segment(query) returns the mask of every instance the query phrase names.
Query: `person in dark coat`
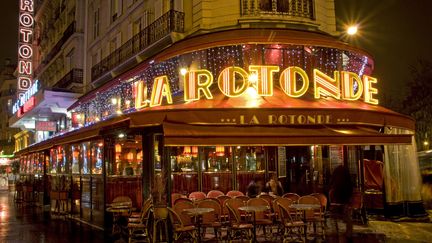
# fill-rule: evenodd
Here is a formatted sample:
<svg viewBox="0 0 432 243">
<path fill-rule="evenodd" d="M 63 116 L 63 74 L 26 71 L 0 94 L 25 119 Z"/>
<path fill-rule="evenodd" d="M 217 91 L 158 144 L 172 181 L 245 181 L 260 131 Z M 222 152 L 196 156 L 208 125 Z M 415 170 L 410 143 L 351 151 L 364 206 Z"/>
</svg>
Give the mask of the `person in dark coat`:
<svg viewBox="0 0 432 243">
<path fill-rule="evenodd" d="M 331 205 L 340 205 L 343 211 L 338 213 L 342 213 L 343 218 L 346 224 L 346 236 L 350 241 L 352 234 L 353 227 L 352 220 L 352 215 L 351 200 L 353 193 L 353 184 L 349 170 L 346 166 L 342 165 L 336 167 L 332 175 L 330 182 L 330 193 L 329 191 L 330 201 Z"/>
</svg>

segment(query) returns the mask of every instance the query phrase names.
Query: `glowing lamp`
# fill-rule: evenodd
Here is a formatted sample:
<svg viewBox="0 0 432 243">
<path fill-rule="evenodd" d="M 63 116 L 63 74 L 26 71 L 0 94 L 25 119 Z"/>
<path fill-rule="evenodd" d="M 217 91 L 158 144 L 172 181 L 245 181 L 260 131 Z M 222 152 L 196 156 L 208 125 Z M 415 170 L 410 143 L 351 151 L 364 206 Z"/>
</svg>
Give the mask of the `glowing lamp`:
<svg viewBox="0 0 432 243">
<path fill-rule="evenodd" d="M 191 147 L 189 146 L 185 146 L 183 151 L 183 155 L 191 155 Z"/>
<path fill-rule="evenodd" d="M 120 144 L 116 144 L 115 147 L 115 151 L 116 153 L 120 153 L 122 150 L 122 148 Z"/>
<path fill-rule="evenodd" d="M 196 146 L 192 146 L 191 148 L 192 152 L 191 150 L 191 155 L 195 157 L 198 155 L 198 147 Z"/>
<path fill-rule="evenodd" d="M 350 35 L 354 35 L 358 32 L 358 28 L 357 25 L 352 25 L 354 26 L 349 26 L 347 30 L 347 34 Z"/>
<path fill-rule="evenodd" d="M 225 150 L 224 146 L 216 146 L 216 156 L 224 156 L 225 154 Z"/>
</svg>

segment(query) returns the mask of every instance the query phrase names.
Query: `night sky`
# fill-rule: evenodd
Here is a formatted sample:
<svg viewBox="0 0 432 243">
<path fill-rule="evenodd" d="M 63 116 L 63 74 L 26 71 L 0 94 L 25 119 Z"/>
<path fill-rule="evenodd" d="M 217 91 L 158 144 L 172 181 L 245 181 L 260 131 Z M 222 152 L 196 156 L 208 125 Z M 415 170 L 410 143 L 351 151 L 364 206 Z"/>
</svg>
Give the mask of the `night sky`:
<svg viewBox="0 0 432 243">
<path fill-rule="evenodd" d="M 378 78 L 380 95 L 384 94 L 388 97 L 395 99 L 404 95 L 404 87 L 410 76 L 410 66 L 414 65 L 419 58 L 427 59 L 432 61 L 432 1 L 427 0 L 336 0 L 336 7 L 338 28 L 342 31 L 345 24 L 350 23 L 359 23 L 359 34 L 354 37 L 348 38 L 343 37 L 345 41 L 362 48 L 371 53 L 375 60 L 375 66 L 374 77 Z M 4 58 L 10 58 L 15 62 L 17 57 L 17 42 L 18 0 L 1 0 L 0 5 L 0 66 L 2 66 Z"/>
</svg>

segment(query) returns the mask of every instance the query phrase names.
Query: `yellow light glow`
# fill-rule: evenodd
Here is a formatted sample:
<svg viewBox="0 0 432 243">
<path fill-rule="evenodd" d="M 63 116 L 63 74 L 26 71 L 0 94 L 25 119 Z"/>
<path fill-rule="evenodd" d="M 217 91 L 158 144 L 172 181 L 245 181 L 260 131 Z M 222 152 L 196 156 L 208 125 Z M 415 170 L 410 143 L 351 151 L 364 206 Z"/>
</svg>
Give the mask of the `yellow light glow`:
<svg viewBox="0 0 432 243">
<path fill-rule="evenodd" d="M 358 26 L 356 25 L 351 25 L 353 26 L 349 26 L 347 29 L 347 34 L 350 35 L 355 35 L 358 31 Z"/>
<path fill-rule="evenodd" d="M 258 75 L 257 73 L 254 73 L 250 74 L 248 79 L 250 84 L 256 84 L 258 81 Z"/>
<path fill-rule="evenodd" d="M 143 81 L 145 80 L 139 80 L 135 85 L 135 107 L 136 109 L 140 109 L 147 106 L 148 102 L 147 101 L 148 92 L 147 91 L 147 84 Z"/>
<path fill-rule="evenodd" d="M 156 106 L 160 106 L 162 103 L 163 97 L 167 97 L 166 98 L 168 104 L 172 104 L 172 96 L 169 84 L 168 77 L 166 76 L 160 76 L 155 78 L 152 91 L 150 105 L 152 107 Z"/>
<path fill-rule="evenodd" d="M 345 100 L 358 100 L 361 96 L 363 92 L 363 84 L 360 78 L 356 73 L 344 71 L 341 71 L 341 82 L 342 88 L 341 86 L 342 94 L 342 98 Z M 354 83 L 357 83 L 357 92 L 355 93 L 354 87 Z"/>
<path fill-rule="evenodd" d="M 247 93 L 249 97 L 254 99 L 259 98 L 259 96 L 257 90 L 253 87 L 248 87 L 246 91 L 246 93 Z"/>
<path fill-rule="evenodd" d="M 186 68 L 181 68 L 180 70 L 180 74 L 184 76 L 184 74 L 185 76 L 187 72 L 188 72 Z"/>
<path fill-rule="evenodd" d="M 116 98 L 112 98 L 111 101 L 112 104 L 115 105 L 117 104 L 117 99 Z"/>
<path fill-rule="evenodd" d="M 306 72 L 301 68 L 296 66 L 291 66 L 293 67 L 289 67 L 282 72 L 280 76 L 280 85 L 282 89 L 288 96 L 293 97 L 295 98 L 300 97 L 306 93 L 309 87 L 309 79 Z M 297 86 L 297 77 L 301 78 L 301 79 L 303 83 L 302 87 L 298 89 Z"/>
<path fill-rule="evenodd" d="M 202 92 L 207 99 L 214 99 L 210 91 L 210 87 L 213 82 L 213 76 L 211 72 L 207 70 L 196 70 L 194 71 L 190 71 L 185 74 L 184 83 L 184 100 L 187 101 L 200 100 L 200 92 Z"/>
<path fill-rule="evenodd" d="M 220 74 L 218 78 L 218 86 L 221 92 L 225 95 L 229 97 L 237 97 L 241 95 L 245 92 L 248 87 L 248 82 L 246 82 L 246 79 L 249 75 L 243 68 L 235 66 L 233 67 L 228 67 L 223 70 Z M 236 82 L 241 82 L 241 85 L 239 86 L 236 85 Z"/>
<path fill-rule="evenodd" d="M 339 89 L 340 82 L 339 73 L 338 71 L 334 71 L 334 78 L 332 78 L 317 69 L 313 69 L 314 91 L 314 98 L 319 99 L 322 95 L 326 96 L 330 96 L 336 99 L 340 99 L 340 87 Z"/>
<path fill-rule="evenodd" d="M 279 72 L 279 66 L 256 65 L 249 65 L 249 70 L 251 73 L 249 77 L 253 76 L 252 77 L 253 80 L 256 73 L 256 77 L 257 75 L 256 81 L 252 83 L 249 81 L 256 89 L 259 96 L 272 96 L 273 94 L 273 75 L 275 72 Z"/>
<path fill-rule="evenodd" d="M 377 105 L 379 103 L 377 99 L 373 96 L 378 94 L 378 90 L 372 86 L 378 82 L 378 80 L 377 79 L 366 75 L 363 76 L 364 95 L 364 102 Z"/>
<path fill-rule="evenodd" d="M 425 146 L 429 145 L 429 142 L 428 141 L 424 141 L 423 143 Z"/>
<path fill-rule="evenodd" d="M 122 111 L 121 110 L 117 110 L 116 113 L 120 115 L 121 113 L 122 115 Z"/>
</svg>

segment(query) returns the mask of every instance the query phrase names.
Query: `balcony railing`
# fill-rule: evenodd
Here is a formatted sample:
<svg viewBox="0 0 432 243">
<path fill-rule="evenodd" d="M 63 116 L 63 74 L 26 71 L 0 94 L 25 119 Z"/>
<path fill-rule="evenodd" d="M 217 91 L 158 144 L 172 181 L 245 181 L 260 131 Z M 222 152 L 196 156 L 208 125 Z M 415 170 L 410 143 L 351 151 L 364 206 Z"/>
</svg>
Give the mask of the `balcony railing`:
<svg viewBox="0 0 432 243">
<path fill-rule="evenodd" d="M 72 70 L 59 80 L 53 87 L 53 88 L 62 89 L 67 89 L 69 85 L 73 83 L 78 84 L 83 84 L 83 70 L 81 69 L 72 69 Z"/>
<path fill-rule="evenodd" d="M 241 8 L 242 16 L 246 17 L 261 16 L 283 16 L 296 17 L 307 18 L 313 20 L 315 19 L 314 12 L 314 0 L 241 0 Z"/>
<path fill-rule="evenodd" d="M 61 48 L 66 42 L 75 32 L 76 27 L 75 22 L 74 20 L 63 33 L 63 35 L 62 37 L 51 50 L 46 56 L 35 71 L 36 76 L 45 66 L 47 64 L 54 58 L 61 49 Z"/>
<path fill-rule="evenodd" d="M 91 71 L 92 81 L 97 79 L 123 62 L 132 57 L 159 40 L 168 35 L 172 32 L 176 32 L 180 33 L 184 32 L 184 13 L 173 10 L 171 10 L 160 17 L 147 27 L 134 36 L 98 63 L 92 67 Z"/>
</svg>

